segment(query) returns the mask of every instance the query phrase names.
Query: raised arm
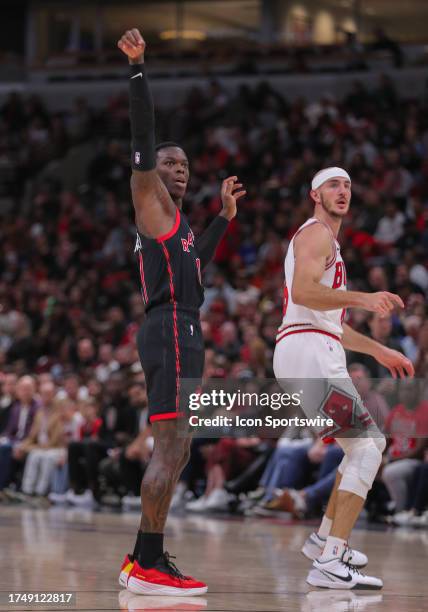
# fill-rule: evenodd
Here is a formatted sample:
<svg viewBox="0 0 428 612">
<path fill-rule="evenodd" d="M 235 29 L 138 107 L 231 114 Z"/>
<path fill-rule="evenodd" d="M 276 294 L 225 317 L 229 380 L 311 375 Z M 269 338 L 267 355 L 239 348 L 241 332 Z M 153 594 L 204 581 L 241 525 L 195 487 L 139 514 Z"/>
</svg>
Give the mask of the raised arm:
<svg viewBox="0 0 428 612">
<path fill-rule="evenodd" d="M 295 266 L 293 284 L 291 290 L 292 302 L 314 310 L 325 311 L 344 308 L 357 307 L 385 315 L 398 306 L 402 308 L 404 304 L 399 296 L 388 292 L 367 293 L 352 291 L 344 291 L 330 288 L 320 283 L 328 259 L 331 254 L 331 238 L 326 228 L 318 223 L 314 223 L 303 230 L 294 240 Z"/>
<path fill-rule="evenodd" d="M 132 157 L 131 162 L 132 168 L 131 185 L 132 197 L 135 210 L 137 227 L 141 233 L 150 238 L 155 238 L 170 231 L 175 221 L 176 207 L 156 170 L 155 131 L 153 102 L 147 79 L 144 60 L 145 48 L 145 43 L 138 29 L 127 30 L 118 42 L 118 47 L 128 58 L 130 66 L 129 84 L 130 90 L 130 113 L 132 148 Z"/>
</svg>

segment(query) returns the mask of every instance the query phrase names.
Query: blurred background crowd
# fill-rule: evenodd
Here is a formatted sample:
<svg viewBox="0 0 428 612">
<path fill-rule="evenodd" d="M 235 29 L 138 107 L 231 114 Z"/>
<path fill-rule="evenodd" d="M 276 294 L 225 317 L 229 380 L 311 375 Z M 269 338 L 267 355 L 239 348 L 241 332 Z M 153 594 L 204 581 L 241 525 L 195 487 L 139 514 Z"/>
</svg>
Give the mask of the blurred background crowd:
<svg viewBox="0 0 428 612">
<path fill-rule="evenodd" d="M 147 420 L 145 383 L 134 340 L 144 316 L 134 252 L 135 230 L 129 190 L 129 127 L 127 93 L 112 96 L 101 110 L 80 97 L 68 112 L 49 111 L 42 98 L 13 93 L 2 105 L 0 123 L 0 169 L 2 197 L 0 232 L 0 501 L 9 503 L 59 503 L 93 506 L 107 504 L 138 507 L 139 482 L 151 453 L 152 440 Z M 204 276 L 205 298 L 201 313 L 206 349 L 205 377 L 249 379 L 273 377 L 272 356 L 282 310 L 284 256 L 293 233 L 313 213 L 308 191 L 312 175 L 322 167 L 343 164 L 352 176 L 353 204 L 339 236 L 351 290 L 398 292 L 405 304 L 404 310 L 384 319 L 358 311 L 349 312 L 348 323 L 384 344 L 402 351 L 413 361 L 418 379 L 428 375 L 428 102 L 425 98 L 398 95 L 393 79 L 382 75 L 373 89 L 357 80 L 343 99 L 327 93 L 318 100 L 289 100 L 266 82 L 241 87 L 233 94 L 215 80 L 189 90 L 185 100 L 173 109 L 160 97 L 157 104 L 158 141 L 172 139 L 183 145 L 191 163 L 191 183 L 183 207 L 197 236 L 220 210 L 220 183 L 225 176 L 237 174 L 248 192 Z M 195 512 L 232 511 L 257 517 L 287 512 L 297 519 L 316 517 L 327 500 L 342 453 L 334 444 L 324 446 L 307 432 L 288 431 L 278 442 L 255 439 L 195 440 L 191 458 L 174 495 L 173 507 Z M 428 527 L 428 446 L 421 432 L 427 431 L 428 407 L 423 395 L 403 386 L 380 411 L 381 422 L 391 435 L 382 471 L 367 503 L 368 517 Z M 384 402 L 369 378 L 384 379 L 390 374 L 365 355 L 348 354 L 352 375 L 366 404 Z"/>
</svg>

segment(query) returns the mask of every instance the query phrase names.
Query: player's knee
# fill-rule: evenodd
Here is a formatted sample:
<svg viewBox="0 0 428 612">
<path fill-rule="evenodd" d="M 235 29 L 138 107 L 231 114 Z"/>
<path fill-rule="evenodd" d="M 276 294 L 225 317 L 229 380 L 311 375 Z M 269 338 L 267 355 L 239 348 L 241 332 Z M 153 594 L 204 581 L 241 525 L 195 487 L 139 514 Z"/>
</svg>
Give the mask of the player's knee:
<svg viewBox="0 0 428 612">
<path fill-rule="evenodd" d="M 157 506 L 172 487 L 170 483 L 172 480 L 170 475 L 161 470 L 160 469 L 157 473 L 149 475 L 146 474 L 143 479 L 141 485 L 141 496 L 143 504 L 147 509 L 149 504 L 152 508 L 153 505 Z"/>
<path fill-rule="evenodd" d="M 157 453 L 157 458 L 158 462 L 162 463 L 166 471 L 175 470 L 181 470 L 188 462 L 190 455 L 190 444 L 188 440 L 184 438 L 177 438 L 169 441 L 168 448 L 161 454 Z"/>
<path fill-rule="evenodd" d="M 385 445 L 375 443 L 374 439 L 370 438 L 368 439 L 356 439 L 348 441 L 346 453 L 347 461 L 344 472 L 339 486 L 339 490 L 347 491 L 355 494 L 365 499 L 368 492 L 371 488 L 382 460 L 382 453 L 380 449 Z"/>
<path fill-rule="evenodd" d="M 381 454 L 385 451 L 386 447 L 386 437 L 380 434 L 378 436 L 373 438 L 373 440 Z"/>
<path fill-rule="evenodd" d="M 177 448 L 174 452 L 172 459 L 173 464 L 176 468 L 179 475 L 182 471 L 187 464 L 190 458 L 190 446 L 185 444 Z"/>
</svg>

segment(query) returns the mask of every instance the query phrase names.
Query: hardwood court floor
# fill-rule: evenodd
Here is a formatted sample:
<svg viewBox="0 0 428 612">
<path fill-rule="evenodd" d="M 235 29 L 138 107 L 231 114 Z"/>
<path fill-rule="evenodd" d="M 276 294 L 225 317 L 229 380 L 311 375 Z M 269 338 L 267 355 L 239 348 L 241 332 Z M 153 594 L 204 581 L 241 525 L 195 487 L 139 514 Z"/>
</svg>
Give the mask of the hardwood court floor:
<svg viewBox="0 0 428 612">
<path fill-rule="evenodd" d="M 2 600 L 1 610 L 154 610 L 267 612 L 298 610 L 309 612 L 356 610 L 400 612 L 426 611 L 428 607 L 428 531 L 391 530 L 381 531 L 356 530 L 351 542 L 369 555 L 369 570 L 383 578 L 386 587 L 381 591 L 340 591 L 314 590 L 306 584 L 305 579 L 310 564 L 298 551 L 312 529 L 308 526 L 290 525 L 264 519 L 230 520 L 226 518 L 190 517 L 169 517 L 166 542 L 169 552 L 178 556 L 177 563 L 180 569 L 208 582 L 210 590 L 205 597 L 178 599 L 135 596 L 121 589 L 116 581 L 123 555 L 132 548 L 138 518 L 136 514 L 93 513 L 89 511 L 57 508 L 38 510 L 16 506 L 0 506 L 0 592 Z M 19 591 L 73 591 L 77 593 L 77 604 L 70 608 L 47 605 L 24 606 L 6 604 L 6 593 Z"/>
</svg>

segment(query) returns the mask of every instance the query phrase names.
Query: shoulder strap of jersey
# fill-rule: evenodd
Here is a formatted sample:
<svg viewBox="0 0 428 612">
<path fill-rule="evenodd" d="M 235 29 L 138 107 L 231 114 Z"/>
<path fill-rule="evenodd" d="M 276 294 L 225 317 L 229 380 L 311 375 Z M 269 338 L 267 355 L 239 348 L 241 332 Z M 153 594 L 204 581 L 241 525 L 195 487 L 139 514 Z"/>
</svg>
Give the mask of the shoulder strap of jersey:
<svg viewBox="0 0 428 612">
<path fill-rule="evenodd" d="M 324 222 L 316 217 L 312 217 L 307 220 L 297 231 L 293 236 L 293 240 L 299 234 L 306 228 L 316 223 L 319 223 L 325 227 L 326 227 L 329 232 L 331 238 L 332 248 L 332 252 L 331 256 L 327 261 L 325 266 L 325 270 L 327 270 L 335 263 L 337 256 L 336 241 L 333 233 L 330 227 Z"/>
</svg>

